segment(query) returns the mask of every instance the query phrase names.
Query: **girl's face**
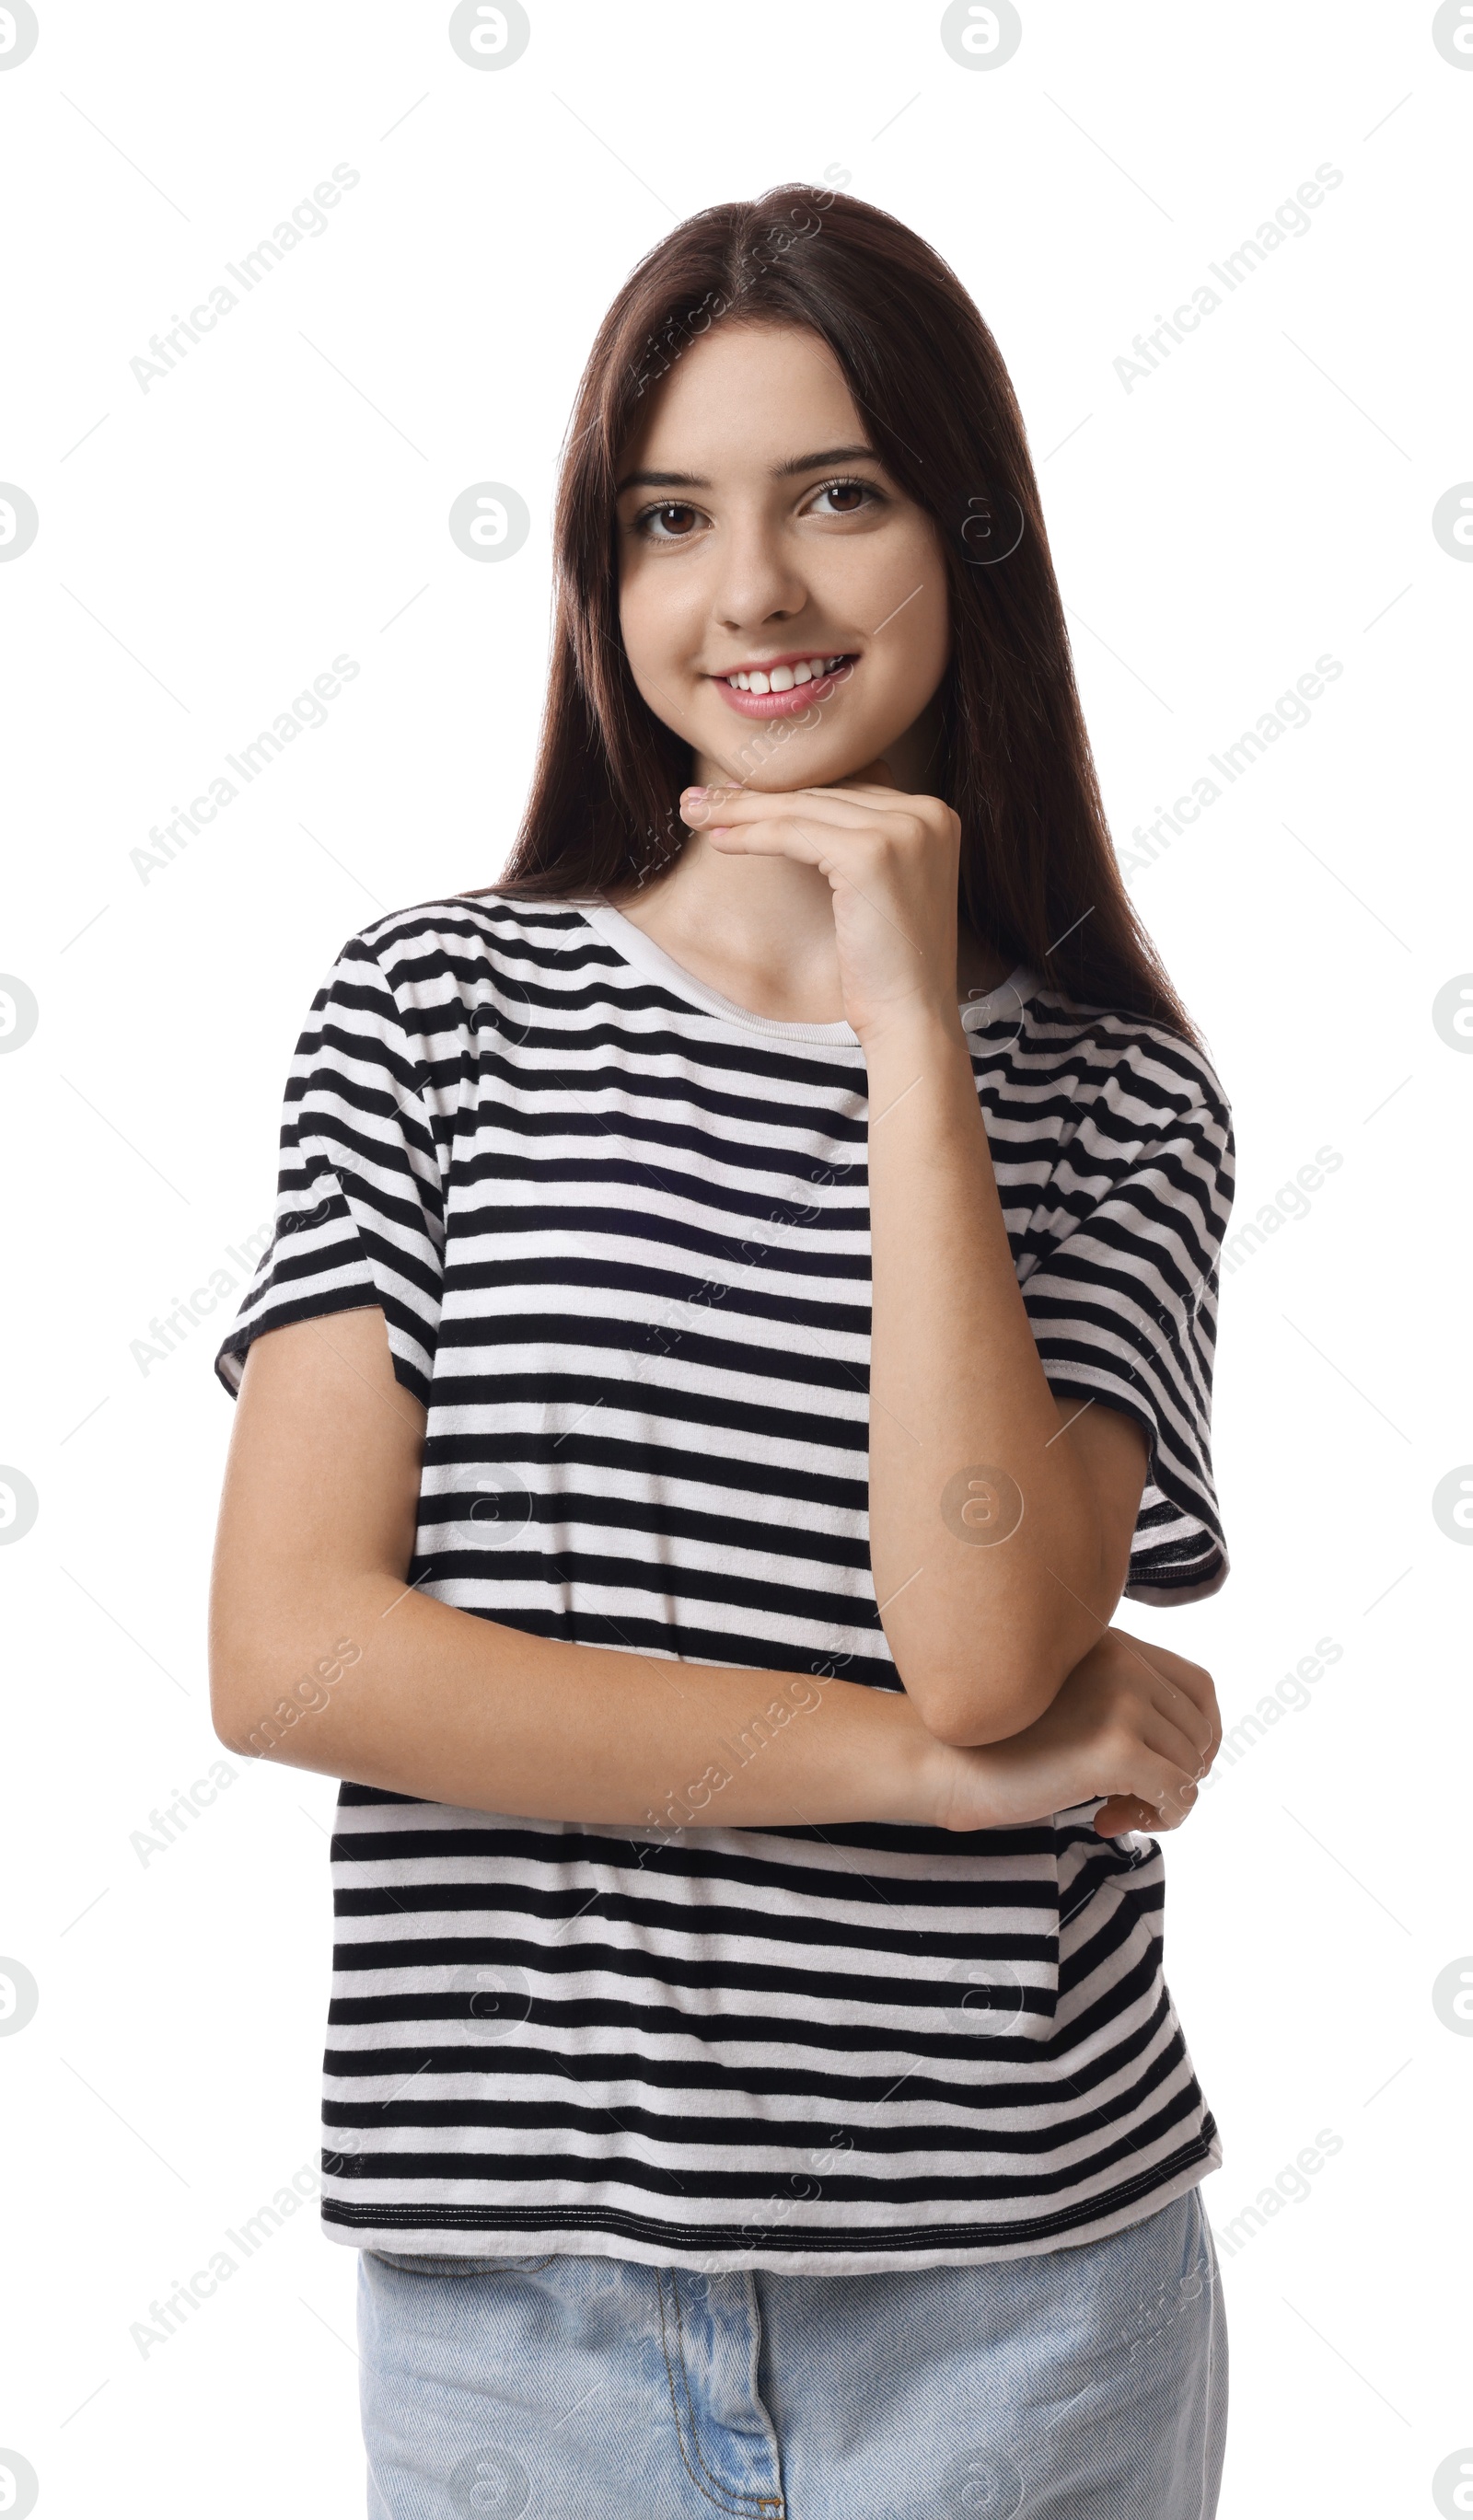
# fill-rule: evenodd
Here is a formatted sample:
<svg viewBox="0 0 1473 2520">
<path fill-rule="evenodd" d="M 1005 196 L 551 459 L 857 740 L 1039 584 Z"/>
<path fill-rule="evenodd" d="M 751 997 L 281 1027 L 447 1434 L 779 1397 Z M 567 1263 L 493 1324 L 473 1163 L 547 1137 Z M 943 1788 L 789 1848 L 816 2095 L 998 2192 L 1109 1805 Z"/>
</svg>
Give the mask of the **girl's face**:
<svg viewBox="0 0 1473 2520">
<path fill-rule="evenodd" d="M 935 523 L 887 474 L 828 345 L 807 330 L 719 323 L 676 361 L 622 459 L 617 511 L 621 631 L 635 684 L 653 713 L 692 746 L 694 779 L 777 790 L 840 783 L 885 753 L 901 783 L 921 787 L 935 718 L 922 722 L 945 670 L 949 637 L 945 567 Z"/>
</svg>

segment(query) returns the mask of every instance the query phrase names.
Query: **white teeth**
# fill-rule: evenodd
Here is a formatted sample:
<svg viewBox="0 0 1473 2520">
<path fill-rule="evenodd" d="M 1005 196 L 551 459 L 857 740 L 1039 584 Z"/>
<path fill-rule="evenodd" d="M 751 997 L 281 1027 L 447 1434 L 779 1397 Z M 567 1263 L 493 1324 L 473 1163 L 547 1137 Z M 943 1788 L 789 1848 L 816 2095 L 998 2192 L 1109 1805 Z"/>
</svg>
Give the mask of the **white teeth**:
<svg viewBox="0 0 1473 2520">
<path fill-rule="evenodd" d="M 837 670 L 846 661 L 844 653 L 829 657 L 815 656 L 800 661 L 793 666 L 777 665 L 765 672 L 759 669 L 740 671 L 725 678 L 729 687 L 763 697 L 770 692 L 784 693 L 812 681 L 820 680 Z"/>
</svg>

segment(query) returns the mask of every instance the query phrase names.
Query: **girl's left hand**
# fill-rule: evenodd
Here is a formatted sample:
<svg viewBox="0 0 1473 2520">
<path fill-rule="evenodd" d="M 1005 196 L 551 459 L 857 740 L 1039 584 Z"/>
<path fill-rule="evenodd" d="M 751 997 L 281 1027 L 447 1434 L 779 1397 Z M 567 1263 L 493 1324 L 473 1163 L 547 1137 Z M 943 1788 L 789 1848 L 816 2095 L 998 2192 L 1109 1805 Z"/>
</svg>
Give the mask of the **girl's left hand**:
<svg viewBox="0 0 1473 2520">
<path fill-rule="evenodd" d="M 864 1046 L 872 1050 L 883 1036 L 939 1021 L 959 1033 L 956 989 L 959 816 L 940 798 L 900 790 L 882 758 L 845 785 L 764 794 L 742 788 L 690 788 L 681 794 L 680 815 L 694 828 L 703 830 L 719 853 L 784 856 L 818 868 L 830 881 L 846 1017 Z"/>
</svg>

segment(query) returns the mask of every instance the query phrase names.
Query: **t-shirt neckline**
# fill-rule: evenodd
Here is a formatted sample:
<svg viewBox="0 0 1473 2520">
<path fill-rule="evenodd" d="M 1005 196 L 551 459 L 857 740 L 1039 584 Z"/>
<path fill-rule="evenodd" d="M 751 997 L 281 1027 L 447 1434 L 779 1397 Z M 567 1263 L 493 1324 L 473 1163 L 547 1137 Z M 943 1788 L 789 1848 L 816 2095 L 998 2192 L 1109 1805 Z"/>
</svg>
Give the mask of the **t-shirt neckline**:
<svg viewBox="0 0 1473 2520">
<path fill-rule="evenodd" d="M 846 1019 L 825 1023 L 805 1023 L 767 1017 L 727 999 L 688 971 L 609 902 L 581 900 L 575 905 L 578 914 L 623 961 L 704 1012 L 771 1037 L 858 1049 L 858 1037 Z M 1017 1013 L 1037 985 L 1036 976 L 1022 964 L 992 989 L 959 1005 L 960 1020 L 968 1030 L 985 1026 L 998 1016 Z"/>
</svg>

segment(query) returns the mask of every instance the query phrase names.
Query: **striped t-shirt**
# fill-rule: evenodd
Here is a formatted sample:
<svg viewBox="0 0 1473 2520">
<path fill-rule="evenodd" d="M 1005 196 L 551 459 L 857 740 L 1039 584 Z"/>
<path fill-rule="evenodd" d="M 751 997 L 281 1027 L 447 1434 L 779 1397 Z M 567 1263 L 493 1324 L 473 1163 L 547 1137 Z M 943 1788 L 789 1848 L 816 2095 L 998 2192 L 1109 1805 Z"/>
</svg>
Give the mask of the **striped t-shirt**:
<svg viewBox="0 0 1473 2520">
<path fill-rule="evenodd" d="M 685 1803 L 629 1827 L 498 1816 L 345 1782 L 332 1853 L 338 1936 L 324 2082 L 324 2223 L 357 2246 L 487 2257 L 567 2252 L 732 2269 L 858 2273 L 1032 2254 L 1103 2236 L 1156 2211 L 1218 2165 L 1220 2148 L 1163 1977 L 1161 1847 L 1093 1833 L 1094 1801 L 1031 1825 L 964 1833 L 902 1825 L 703 1827 Z M 348 941 L 313 1002 L 287 1086 L 276 1232 L 217 1363 L 232 1391 L 254 1334 L 307 1317 L 382 1305 L 396 1376 L 429 1412 L 410 1581 L 451 1605 L 536 1636 L 784 1675 L 792 1721 L 826 1677 L 898 1687 L 875 1604 L 867 1539 L 868 1235 L 865 1058 L 850 1026 L 762 1019 L 712 992 L 604 902 L 527 903 L 494 894 L 447 898 L 381 919 Z M 1127 1598 L 1158 1604 L 1202 1598 L 1226 1573 L 1207 1441 L 1218 1253 L 1229 1208 L 1232 1136 L 1220 1086 L 1200 1054 L 1149 1020 L 1076 1008 L 1023 969 L 962 1011 L 1020 1284 L 1052 1388 L 1131 1415 L 1151 1442 Z"/>
</svg>

